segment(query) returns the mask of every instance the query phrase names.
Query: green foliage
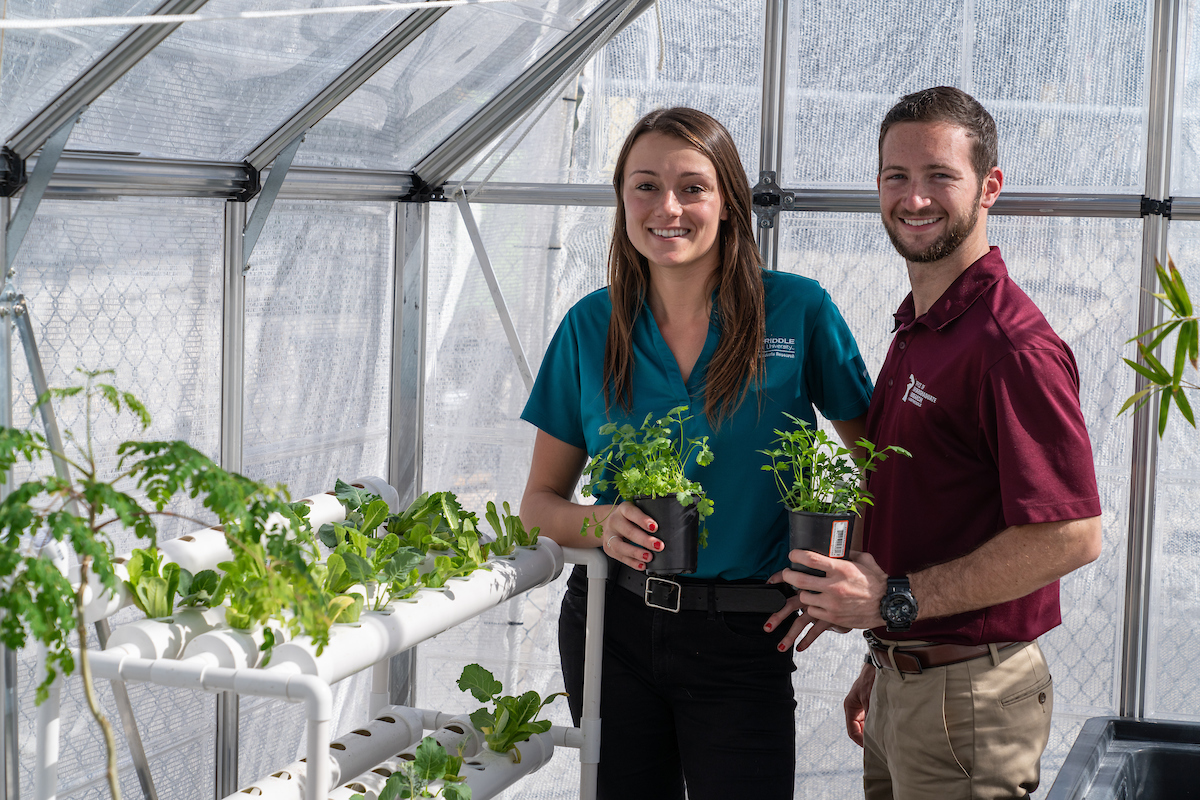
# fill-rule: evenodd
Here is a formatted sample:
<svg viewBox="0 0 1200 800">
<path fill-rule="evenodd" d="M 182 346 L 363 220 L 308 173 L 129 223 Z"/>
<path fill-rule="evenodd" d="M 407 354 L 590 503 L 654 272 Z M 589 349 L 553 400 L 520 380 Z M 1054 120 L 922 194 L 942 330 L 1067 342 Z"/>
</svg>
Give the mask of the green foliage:
<svg viewBox="0 0 1200 800">
<path fill-rule="evenodd" d="M 494 502 L 488 501 L 485 519 L 497 535 L 495 542 L 491 543 L 490 552 L 495 555 L 506 556 L 514 552 L 515 548 L 519 546 L 531 546 L 536 543 L 539 528 L 535 527 L 527 532 L 519 516 L 512 514 L 508 501 L 503 502 L 504 515 L 502 522 Z"/>
<path fill-rule="evenodd" d="M 585 496 L 592 496 L 614 485 L 622 500 L 631 500 L 638 497 L 663 497 L 675 495 L 681 505 L 686 506 L 697 503 L 701 522 L 700 545 L 706 546 L 707 531 L 702 522 L 713 512 L 713 502 L 704 495 L 701 484 L 686 477 L 684 468 L 694 460 L 698 466 L 706 466 L 712 462 L 713 454 L 708 445 L 708 437 L 683 440 L 683 425 L 691 416 L 683 416 L 689 407 L 682 406 L 671 409 L 665 417 L 652 421 L 653 414 L 647 415 L 639 430 L 628 424 L 607 423 L 599 429 L 599 434 L 612 437 L 610 444 L 590 460 L 584 468 L 585 482 L 582 491 Z M 580 531 L 585 536 L 590 527 L 597 537 L 602 536 L 603 522 L 587 519 Z"/>
<path fill-rule="evenodd" d="M 412 760 L 403 760 L 399 769 L 390 776 L 379 794 L 379 800 L 400 800 L 408 798 L 442 797 L 446 800 L 471 800 L 472 794 L 471 789 L 459 774 L 462 763 L 462 756 L 451 756 L 440 743 L 431 737 L 425 737 L 415 749 Z M 366 800 L 363 794 L 354 794 L 350 800 Z M 431 785 L 441 780 L 444 784 L 438 788 Z"/>
<path fill-rule="evenodd" d="M 1153 295 L 1169 314 L 1169 319 L 1138 334 L 1126 342 L 1137 342 L 1139 362 L 1124 358 L 1125 363 L 1146 380 L 1148 385 L 1127 398 L 1118 414 L 1132 408 L 1135 412 L 1158 395 L 1159 399 L 1158 433 L 1161 438 L 1165 432 L 1173 399 L 1176 407 L 1190 426 L 1196 427 L 1195 416 L 1186 392 L 1200 389 L 1200 385 L 1184 379 L 1185 366 L 1190 363 L 1193 371 L 1200 369 L 1200 324 L 1181 274 L 1169 257 L 1167 270 L 1156 260 L 1156 270 L 1163 291 Z M 1173 332 L 1176 336 L 1172 369 L 1168 370 L 1153 352 Z M 1146 342 L 1138 341 L 1144 337 L 1152 337 Z"/>
<path fill-rule="evenodd" d="M 783 501 L 790 510 L 820 513 L 859 513 L 861 505 L 873 505 L 872 495 L 865 487 L 863 477 L 888 458 L 889 451 L 911 458 L 911 453 L 895 445 L 879 450 L 865 438 L 857 441 L 856 445 L 864 450 L 865 457 L 853 457 L 851 452 L 820 429 L 785 412 L 785 416 L 797 427 L 788 431 L 775 430 L 777 448 L 759 451 L 770 458 L 771 463 L 760 468 L 773 473 Z"/>
<path fill-rule="evenodd" d="M 211 606 L 219 581 L 217 574 L 212 570 L 203 570 L 195 577 L 187 570 L 174 563 L 163 563 L 157 548 L 151 547 L 146 549 L 134 549 L 126 565 L 129 578 L 125 584 L 135 605 L 149 618 L 161 618 L 170 616 L 176 605 L 176 594 L 180 597 L 179 604 L 193 606 Z"/>
<path fill-rule="evenodd" d="M 470 664 L 465 667 L 457 683 L 461 690 L 470 692 L 478 701 L 494 703 L 494 709 L 481 708 L 470 714 L 472 725 L 484 735 L 487 745 L 496 752 L 515 752 L 514 761 L 521 762 L 520 752 L 516 745 L 550 729 L 551 723 L 547 720 L 534 720 L 543 707 L 559 696 L 566 696 L 565 692 L 554 693 L 543 698 L 535 691 L 529 691 L 517 697 L 499 695 L 503 688 L 490 672 L 478 664 Z"/>
</svg>

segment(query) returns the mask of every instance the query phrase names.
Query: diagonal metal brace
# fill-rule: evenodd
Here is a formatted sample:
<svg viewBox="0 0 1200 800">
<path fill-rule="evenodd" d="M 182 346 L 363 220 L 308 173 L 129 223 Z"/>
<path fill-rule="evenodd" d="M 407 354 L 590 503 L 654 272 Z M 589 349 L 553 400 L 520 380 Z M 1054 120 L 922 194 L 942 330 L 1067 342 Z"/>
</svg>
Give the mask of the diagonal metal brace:
<svg viewBox="0 0 1200 800">
<path fill-rule="evenodd" d="M 456 195 L 456 199 L 483 273 L 497 310 L 520 374 L 527 390 L 531 390 L 534 382 L 533 376 L 499 284 L 484 246 L 480 232 L 465 194 L 460 190 Z"/>
<path fill-rule="evenodd" d="M 51 178 L 74 127 L 80 117 L 80 114 L 73 115 L 54 132 L 43 147 L 33 172 L 24 189 L 16 213 L 8 224 L 5 245 L 5 273 L 11 267 L 35 215 L 38 207 L 49 185 Z"/>
<path fill-rule="evenodd" d="M 305 136 L 306 130 L 293 139 L 277 156 L 272 165 L 269 176 L 259 196 L 243 233 L 243 270 L 247 270 L 250 257 L 282 186 L 283 182 L 295 156 Z"/>
</svg>

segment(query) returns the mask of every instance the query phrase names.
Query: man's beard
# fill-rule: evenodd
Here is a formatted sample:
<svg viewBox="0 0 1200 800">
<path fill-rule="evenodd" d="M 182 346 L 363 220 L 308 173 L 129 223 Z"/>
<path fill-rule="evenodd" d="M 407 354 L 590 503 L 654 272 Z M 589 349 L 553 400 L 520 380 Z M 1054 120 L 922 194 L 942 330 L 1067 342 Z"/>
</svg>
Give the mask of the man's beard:
<svg viewBox="0 0 1200 800">
<path fill-rule="evenodd" d="M 908 261 L 915 263 L 928 263 L 938 261 L 952 254 L 973 231 L 978 222 L 979 210 L 979 199 L 983 190 L 981 186 L 969 217 L 960 217 L 951 221 L 945 233 L 923 249 L 917 250 L 909 248 L 900 238 L 890 219 L 884 218 L 884 226 L 893 245 L 899 254 Z"/>
</svg>

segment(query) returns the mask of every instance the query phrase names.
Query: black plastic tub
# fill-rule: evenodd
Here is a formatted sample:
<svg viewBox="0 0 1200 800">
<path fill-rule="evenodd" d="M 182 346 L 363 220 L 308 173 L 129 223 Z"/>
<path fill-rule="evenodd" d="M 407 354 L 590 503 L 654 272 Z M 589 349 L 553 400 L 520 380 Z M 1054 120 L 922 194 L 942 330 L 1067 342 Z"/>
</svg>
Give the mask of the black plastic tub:
<svg viewBox="0 0 1200 800">
<path fill-rule="evenodd" d="M 1099 717 L 1088 720 L 1084 725 L 1045 800 L 1183 800 L 1200 797 L 1200 723 L 1137 720 L 1117 717 Z"/>
</svg>

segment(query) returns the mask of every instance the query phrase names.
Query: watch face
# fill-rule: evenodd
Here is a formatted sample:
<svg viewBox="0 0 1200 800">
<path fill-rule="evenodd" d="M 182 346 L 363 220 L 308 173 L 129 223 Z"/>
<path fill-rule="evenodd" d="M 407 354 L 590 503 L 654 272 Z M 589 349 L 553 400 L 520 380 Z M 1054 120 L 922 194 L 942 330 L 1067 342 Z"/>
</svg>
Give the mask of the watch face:
<svg viewBox="0 0 1200 800">
<path fill-rule="evenodd" d="M 915 615 L 915 606 L 910 597 L 902 593 L 890 594 L 886 599 L 882 609 L 882 615 L 886 623 L 893 626 L 910 625 Z"/>
</svg>

